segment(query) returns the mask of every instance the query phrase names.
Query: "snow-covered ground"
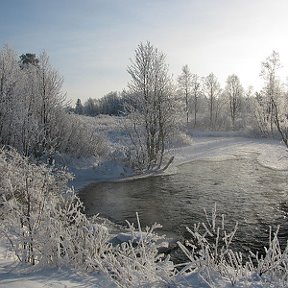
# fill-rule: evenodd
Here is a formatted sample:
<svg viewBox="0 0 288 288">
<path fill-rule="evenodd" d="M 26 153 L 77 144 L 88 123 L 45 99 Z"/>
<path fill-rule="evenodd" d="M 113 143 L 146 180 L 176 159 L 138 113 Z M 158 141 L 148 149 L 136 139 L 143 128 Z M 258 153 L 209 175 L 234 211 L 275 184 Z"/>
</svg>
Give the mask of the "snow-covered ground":
<svg viewBox="0 0 288 288">
<path fill-rule="evenodd" d="M 274 140 L 234 137 L 200 137 L 193 139 L 193 145 L 172 149 L 169 153 L 175 157 L 174 161 L 165 173 L 172 173 L 177 170 L 177 166 L 189 161 L 204 159 L 214 161 L 229 159 L 236 157 L 244 157 L 250 153 L 257 153 L 257 158 L 260 164 L 273 169 L 285 170 L 288 169 L 288 160 L 286 148 L 280 141 Z M 15 259 L 11 256 L 3 243 L 0 246 L 0 288 L 13 287 L 17 288 L 22 287 L 60 287 L 115 287 L 113 283 L 104 275 L 99 274 L 87 275 L 59 268 L 48 269 L 30 270 L 26 267 L 20 266 Z M 85 167 L 81 169 L 74 169 L 76 178 L 73 183 L 78 189 L 91 182 L 106 179 L 121 178 L 130 174 L 124 170 L 112 161 L 101 169 L 93 167 Z M 211 287 L 206 284 L 194 274 L 189 277 L 179 278 L 179 287 Z M 229 281 L 219 280 L 219 287 L 230 287 Z M 251 283 L 246 287 L 263 287 L 256 283 Z M 237 286 L 241 288 L 246 286 Z M 105 175 L 105 170 L 108 174 Z"/>
<path fill-rule="evenodd" d="M 249 153 L 257 153 L 258 155 L 257 159 L 260 164 L 269 168 L 280 170 L 284 170 L 288 169 L 288 155 L 287 150 L 282 142 L 278 140 L 261 139 L 257 138 L 231 137 L 196 137 L 192 145 L 187 146 L 174 149 L 169 152 L 170 154 L 175 156 L 174 166 L 195 160 L 202 160 L 204 159 L 214 161 L 218 161 L 228 159 L 232 159 L 236 157 L 244 157 Z"/>
<path fill-rule="evenodd" d="M 8 263 L 5 261 L 0 261 L 0 288 L 28 288 L 51 287 L 59 288 L 82 287 L 82 288 L 95 287 L 99 288 L 116 287 L 113 283 L 102 274 L 96 273 L 90 274 L 90 275 L 78 273 L 67 269 L 55 268 L 47 268 L 40 270 L 34 270 L 32 271 L 15 265 L 15 263 Z"/>
</svg>

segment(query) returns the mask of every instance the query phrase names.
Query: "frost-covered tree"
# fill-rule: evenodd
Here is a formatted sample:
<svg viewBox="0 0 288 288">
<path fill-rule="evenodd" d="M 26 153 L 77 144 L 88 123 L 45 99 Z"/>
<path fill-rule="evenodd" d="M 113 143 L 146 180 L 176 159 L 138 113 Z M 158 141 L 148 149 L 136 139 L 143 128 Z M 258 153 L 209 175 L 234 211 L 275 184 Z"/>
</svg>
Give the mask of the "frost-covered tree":
<svg viewBox="0 0 288 288">
<path fill-rule="evenodd" d="M 284 143 L 288 148 L 288 127 L 287 106 L 288 108 L 287 94 L 284 89 L 280 81 L 278 73 L 281 66 L 279 54 L 277 52 L 273 51 L 271 55 L 261 64 L 261 72 L 260 76 L 264 79 L 264 86 L 262 90 L 256 95 L 256 107 L 255 109 L 257 122 L 261 132 L 268 136 L 273 136 L 275 128 L 279 132 Z"/>
<path fill-rule="evenodd" d="M 203 84 L 204 93 L 208 101 L 209 113 L 209 125 L 210 129 L 211 129 L 215 128 L 215 124 L 218 113 L 218 111 L 219 105 L 217 105 L 217 101 L 219 96 L 221 92 L 221 90 L 219 82 L 215 75 L 211 72 L 204 80 L 204 86 Z"/>
<path fill-rule="evenodd" d="M 0 143 L 14 147 L 20 152 L 26 155 L 32 154 L 38 144 L 39 138 L 41 134 L 41 128 L 39 125 L 39 118 L 37 112 L 39 107 L 38 82 L 36 73 L 37 69 L 35 65 L 30 64 L 27 62 L 23 67 L 20 62 L 20 66 L 15 52 L 6 45 L 0 52 L 1 73 L 0 71 L 0 88 L 1 92 L 0 101 L 1 102 L 0 109 Z"/>
<path fill-rule="evenodd" d="M 95 116 L 100 114 L 107 115 L 115 116 L 119 116 L 123 115 L 124 111 L 124 104 L 126 100 L 121 93 L 120 93 L 116 91 L 112 91 L 98 99 L 94 99 L 90 98 L 84 103 L 83 108 L 83 113 L 80 113 L 89 116 Z M 78 108 L 79 104 L 77 100 L 75 111 L 76 114 L 81 114 L 77 112 L 80 110 Z"/>
<path fill-rule="evenodd" d="M 99 109 L 98 104 L 96 99 L 88 98 L 88 99 L 84 104 L 83 109 L 84 107 L 84 114 L 90 116 L 95 116 L 99 114 Z"/>
<path fill-rule="evenodd" d="M 184 97 L 185 105 L 186 123 L 188 127 L 189 119 L 189 106 L 191 94 L 192 79 L 192 75 L 188 66 L 189 65 L 186 65 L 182 67 L 182 72 L 180 76 L 178 78 L 178 83 L 181 93 Z"/>
<path fill-rule="evenodd" d="M 281 136 L 282 140 L 288 149 L 288 112 L 287 114 L 288 108 L 288 92 L 283 90 L 281 94 L 283 96 L 276 101 L 275 102 L 275 122 L 277 129 Z"/>
<path fill-rule="evenodd" d="M 243 88 L 237 75 L 233 74 L 229 76 L 228 76 L 224 93 L 225 93 L 229 103 L 229 110 L 232 123 L 232 127 L 234 131 L 235 128 L 235 123 L 236 119 L 240 116 L 242 99 L 243 95 Z"/>
<path fill-rule="evenodd" d="M 192 101 L 194 117 L 194 127 L 196 127 L 197 123 L 197 113 L 198 115 L 200 100 L 199 102 L 202 93 L 201 82 L 200 77 L 196 74 L 192 74 L 191 83 L 191 89 Z"/>
<path fill-rule="evenodd" d="M 116 91 L 115 91 L 110 92 L 106 95 L 99 99 L 99 113 L 102 114 L 120 116 L 123 111 L 122 100 Z"/>
<path fill-rule="evenodd" d="M 16 135 L 14 135 L 16 128 L 17 118 L 17 114 L 19 110 L 19 101 L 16 100 L 21 98 L 20 93 L 21 89 L 19 85 L 19 80 L 21 76 L 20 69 L 17 59 L 16 53 L 10 48 L 6 44 L 0 52 L 0 143 L 5 145 L 12 145 L 16 144 L 17 140 L 15 139 Z"/>
<path fill-rule="evenodd" d="M 39 110 L 40 123 L 42 131 L 41 140 L 41 145 L 39 149 L 41 153 L 45 152 L 49 153 L 57 148 L 59 144 L 57 130 L 54 129 L 59 122 L 62 115 L 62 110 L 65 99 L 65 95 L 62 90 L 63 79 L 58 73 L 51 65 L 49 62 L 49 57 L 44 51 L 39 57 L 39 61 L 37 71 L 38 96 L 40 101 Z"/>
<path fill-rule="evenodd" d="M 264 79 L 265 85 L 261 94 L 262 94 L 264 98 L 262 103 L 267 115 L 267 121 L 269 122 L 270 130 L 273 137 L 273 135 L 275 116 L 276 103 L 279 97 L 279 90 L 280 86 L 279 79 L 277 73 L 281 66 L 280 61 L 279 55 L 277 52 L 273 51 L 271 55 L 265 61 L 261 63 L 261 71 L 260 76 Z"/>
<path fill-rule="evenodd" d="M 18 117 L 20 121 L 21 125 L 19 128 L 21 143 L 22 144 L 18 147 L 14 145 L 15 148 L 25 156 L 35 155 L 38 150 L 42 133 L 39 116 L 40 105 L 40 101 L 38 91 L 38 79 L 37 74 L 38 66 L 32 63 L 27 62 L 22 68 L 21 73 L 21 97 L 17 100 L 20 104 L 20 108 L 18 111 Z"/>
<path fill-rule="evenodd" d="M 85 156 L 98 154 L 97 150 L 101 145 L 101 137 L 95 136 L 95 129 L 86 125 L 74 118 L 66 112 L 65 105 L 65 95 L 62 90 L 63 79 L 49 62 L 49 56 L 44 52 L 38 57 L 34 54 L 30 53 L 24 54 L 19 59 L 14 50 L 5 45 L 0 51 L 0 146 L 6 145 L 13 147 L 22 155 L 36 157 L 38 158 L 44 156 L 51 158 L 55 151 L 69 153 L 79 156 L 84 152 Z M 78 137 L 82 136 L 81 141 Z M 83 129 L 79 130 L 81 126 Z"/>
<path fill-rule="evenodd" d="M 130 132 L 131 140 L 136 151 L 136 157 L 139 165 L 148 169 L 157 168 L 161 166 L 164 152 L 167 146 L 168 141 L 174 126 L 173 119 L 173 94 L 171 82 L 171 78 L 168 73 L 168 66 L 166 63 L 165 55 L 156 48 L 149 42 L 139 44 L 135 51 L 135 58 L 128 67 L 128 72 L 132 78 L 129 87 L 131 95 L 131 104 L 128 108 L 130 113 Z"/>
<path fill-rule="evenodd" d="M 287 112 L 288 104 L 287 93 L 284 89 L 276 72 L 281 68 L 280 58 L 277 52 L 273 51 L 271 55 L 262 64 L 261 76 L 262 76 L 265 82 L 264 93 L 268 100 L 271 132 L 273 136 L 273 121 L 275 124 L 277 129 L 280 134 L 283 141 L 288 148 L 288 116 Z"/>
<path fill-rule="evenodd" d="M 266 97 L 264 95 L 263 91 L 261 91 L 255 93 L 254 112 L 257 125 L 258 128 L 262 135 L 267 137 L 271 135 L 271 127 L 270 123 L 271 123 L 269 115 L 270 115 L 268 107 L 269 107 Z"/>
</svg>

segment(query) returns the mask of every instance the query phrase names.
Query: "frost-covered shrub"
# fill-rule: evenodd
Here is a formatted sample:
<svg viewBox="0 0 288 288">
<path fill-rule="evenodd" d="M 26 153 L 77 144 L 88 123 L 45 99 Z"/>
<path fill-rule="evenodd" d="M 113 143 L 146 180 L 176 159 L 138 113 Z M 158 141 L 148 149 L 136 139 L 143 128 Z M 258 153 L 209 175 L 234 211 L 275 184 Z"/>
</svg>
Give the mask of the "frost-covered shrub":
<svg viewBox="0 0 288 288">
<path fill-rule="evenodd" d="M 175 271 L 173 263 L 169 257 L 165 257 L 163 254 L 159 254 L 158 250 L 161 241 L 163 237 L 157 235 L 154 230 L 162 226 L 158 224 L 154 224 L 151 228 L 146 227 L 145 231 L 142 231 L 139 220 L 137 215 L 138 225 L 138 230 L 137 232 L 133 224 L 128 223 L 131 238 L 127 241 L 112 248 L 112 253 L 107 253 L 104 259 L 105 269 L 112 278 L 121 287 L 166 287 L 165 284 L 172 282 L 172 278 L 175 274 Z"/>
<path fill-rule="evenodd" d="M 16 254 L 20 261 L 35 263 L 39 247 L 34 246 L 37 236 L 43 227 L 42 217 L 47 214 L 47 203 L 52 202 L 57 203 L 59 194 L 65 189 L 67 181 L 71 179 L 71 175 L 61 171 L 54 171 L 52 175 L 52 169 L 44 165 L 38 165 L 30 163 L 27 158 L 22 157 L 13 149 L 10 150 L 0 149 L 0 169 L 1 173 L 0 184 L 1 197 L 0 201 L 2 210 L 2 231 L 9 240 Z"/>
<path fill-rule="evenodd" d="M 192 240 L 185 242 L 186 246 L 179 242 L 178 244 L 190 261 L 189 265 L 185 266 L 184 271 L 188 270 L 192 271 L 198 269 L 207 282 L 213 282 L 213 280 L 207 272 L 207 268 L 213 272 L 218 272 L 221 276 L 230 278 L 232 285 L 241 277 L 245 274 L 246 270 L 245 265 L 244 266 L 241 252 L 236 252 L 231 249 L 231 244 L 237 229 L 237 223 L 232 231 L 228 232 L 227 233 L 223 214 L 222 217 L 217 216 L 215 205 L 210 218 L 206 212 L 207 223 L 201 223 L 195 224 L 193 230 L 186 228 L 191 235 Z"/>
<path fill-rule="evenodd" d="M 263 282 L 273 283 L 277 283 L 281 287 L 287 287 L 288 279 L 288 244 L 284 249 L 280 247 L 279 238 L 278 240 L 279 225 L 276 230 L 273 234 L 271 227 L 270 227 L 268 247 L 264 247 L 265 251 L 264 255 L 259 255 L 259 253 L 254 253 L 250 252 L 251 256 L 250 261 L 251 262 L 246 265 L 250 265 L 250 270 L 253 270 L 261 278 Z"/>
<path fill-rule="evenodd" d="M 87 119 L 89 117 L 80 116 L 72 114 L 66 114 L 63 118 L 62 123 L 59 123 L 55 129 L 58 129 L 58 145 L 56 148 L 59 152 L 71 155 L 75 157 L 89 157 L 93 156 L 97 157 L 101 157 L 105 156 L 108 152 L 107 142 L 102 134 L 97 132 L 95 125 L 91 124 Z"/>
<path fill-rule="evenodd" d="M 2 173 L 0 180 L 2 222 L 1 227 L 1 231 L 6 237 L 10 241 L 11 247 L 20 261 L 34 264 L 51 265 L 67 265 L 73 267 L 90 266 L 86 262 L 88 255 L 93 258 L 95 264 L 99 259 L 102 252 L 101 245 L 105 246 L 107 242 L 107 231 L 103 226 L 96 224 L 93 220 L 88 220 L 86 216 L 83 212 L 83 204 L 73 190 L 68 190 L 66 186 L 67 182 L 72 177 L 68 173 L 61 171 L 52 171 L 52 169 L 44 165 L 36 165 L 29 162 L 28 159 L 21 156 L 14 150 L 6 150 L 2 149 L 0 152 L 0 170 Z"/>
<path fill-rule="evenodd" d="M 55 157 L 55 154 L 68 155 L 75 158 L 83 158 L 94 157 L 102 159 L 106 157 L 109 153 L 109 147 L 108 142 L 104 134 L 97 131 L 96 126 L 90 123 L 87 119 L 88 117 L 81 116 L 72 114 L 64 113 L 64 111 L 59 111 L 61 115 L 58 116 L 59 122 L 54 127 L 51 133 L 53 132 L 54 138 L 58 140 L 54 142 L 49 151 L 45 152 L 49 156 Z"/>
<path fill-rule="evenodd" d="M 56 205 L 52 202 L 47 204 L 47 212 L 43 219 L 43 224 L 46 228 L 40 232 L 38 242 L 42 249 L 38 259 L 40 264 L 44 266 L 48 265 L 59 266 L 67 266 L 79 269 L 92 270 L 98 270 L 100 265 L 101 258 L 107 249 L 108 232 L 104 227 L 98 224 L 92 219 L 89 220 L 83 212 L 83 205 L 77 195 L 75 195 L 74 191 L 70 191 L 67 195 L 61 195 L 58 200 Z M 94 259 L 92 264 L 90 259 Z"/>
<path fill-rule="evenodd" d="M 265 253 L 261 255 L 250 252 L 249 261 L 244 261 L 241 253 L 231 248 L 231 244 L 237 229 L 237 223 L 231 231 L 227 232 L 225 228 L 224 216 L 219 217 L 216 212 L 216 204 L 210 216 L 206 215 L 207 223 L 201 223 L 195 224 L 193 230 L 186 228 L 191 235 L 191 240 L 186 242 L 185 245 L 178 243 L 181 249 L 188 258 L 189 262 L 182 265 L 184 268 L 178 273 L 177 278 L 179 283 L 187 281 L 193 281 L 197 278 L 210 287 L 231 287 L 231 285 L 237 287 L 287 287 L 288 275 L 288 245 L 281 249 L 278 238 L 279 227 L 273 235 L 271 228 L 268 248 L 265 248 Z M 188 287 L 181 284 L 179 287 Z"/>
<path fill-rule="evenodd" d="M 193 229 L 187 228 L 191 235 L 191 239 L 184 244 L 177 243 L 190 261 L 181 265 L 183 269 L 177 273 L 173 263 L 170 258 L 158 253 L 164 237 L 158 235 L 154 232 L 161 225 L 155 225 L 142 231 L 139 219 L 137 215 L 138 229 L 129 223 L 125 241 L 117 245 L 110 241 L 112 237 L 108 232 L 107 228 L 97 223 L 97 217 L 88 219 L 83 212 L 84 207 L 78 196 L 71 190 L 67 189 L 66 184 L 71 176 L 64 171 L 56 171 L 45 165 L 38 165 L 31 163 L 12 149 L 0 149 L 0 201 L 1 209 L 0 236 L 5 236 L 11 244 L 11 248 L 20 261 L 43 266 L 63 266 L 88 271 L 101 271 L 109 275 L 112 281 L 120 287 L 191 287 L 196 275 L 207 287 L 229 287 L 233 285 L 237 287 L 287 287 L 288 277 L 288 246 L 281 249 L 278 238 L 278 230 L 273 234 L 271 228 L 269 242 L 264 254 L 251 253 L 249 261 L 244 262 L 242 254 L 232 248 L 233 238 L 237 229 L 237 223 L 231 231 L 226 230 L 224 216 L 217 216 L 216 207 L 212 210 L 211 216 L 206 213 L 207 223 L 196 224 Z"/>
<path fill-rule="evenodd" d="M 128 225 L 132 240 L 115 246 L 108 242 L 111 237 L 105 227 L 97 223 L 96 218 L 88 219 L 83 212 L 83 204 L 73 190 L 66 189 L 66 182 L 71 176 L 67 173 L 54 171 L 46 165 L 36 165 L 29 162 L 27 158 L 23 158 L 14 150 L 1 150 L 0 152 L 0 170 L 2 174 L 0 180 L 1 202 L 1 213 L 0 236 L 5 236 L 11 244 L 11 249 L 20 261 L 44 267 L 49 266 L 64 266 L 87 271 L 101 271 L 108 274 L 115 283 L 122 287 L 135 287 L 144 284 L 149 286 L 168 283 L 170 278 L 174 273 L 173 263 L 159 254 L 157 241 L 162 238 L 153 232 L 159 226 L 155 225 L 142 232 L 138 220 L 139 232 L 136 232 L 133 225 Z"/>
</svg>

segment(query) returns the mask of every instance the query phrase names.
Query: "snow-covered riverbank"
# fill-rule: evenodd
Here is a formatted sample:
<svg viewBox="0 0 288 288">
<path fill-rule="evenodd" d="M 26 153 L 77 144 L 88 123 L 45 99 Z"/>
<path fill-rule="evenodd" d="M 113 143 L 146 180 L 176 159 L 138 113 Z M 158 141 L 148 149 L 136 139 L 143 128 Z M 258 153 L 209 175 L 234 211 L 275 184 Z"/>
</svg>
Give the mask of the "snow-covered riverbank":
<svg viewBox="0 0 288 288">
<path fill-rule="evenodd" d="M 274 140 L 254 138 L 236 137 L 195 137 L 193 140 L 193 144 L 187 146 L 171 149 L 168 154 L 175 157 L 170 167 L 162 173 L 175 173 L 177 170 L 177 166 L 195 160 L 206 160 L 217 161 L 236 158 L 237 157 L 244 157 L 249 153 L 257 153 L 258 155 L 257 159 L 260 164 L 271 169 L 282 170 L 288 169 L 288 153 L 283 143 L 278 140 Z M 122 165 L 116 161 L 110 160 L 98 166 L 88 165 L 82 165 L 82 167 L 70 167 L 70 171 L 75 175 L 75 179 L 70 183 L 78 190 L 93 182 L 110 181 L 126 181 L 132 179 L 148 177 L 152 175 L 158 175 L 163 172 L 158 172 L 153 174 L 133 175 L 132 171 Z"/>
</svg>

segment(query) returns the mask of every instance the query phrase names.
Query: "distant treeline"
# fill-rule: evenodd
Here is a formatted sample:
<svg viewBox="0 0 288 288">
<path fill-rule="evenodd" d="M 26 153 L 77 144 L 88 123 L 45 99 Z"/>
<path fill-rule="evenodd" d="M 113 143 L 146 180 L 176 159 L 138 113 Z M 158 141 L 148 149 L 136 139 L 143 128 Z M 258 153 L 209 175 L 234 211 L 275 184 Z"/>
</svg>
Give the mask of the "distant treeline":
<svg viewBox="0 0 288 288">
<path fill-rule="evenodd" d="M 125 103 L 127 103 L 128 99 L 125 95 L 126 95 L 125 91 L 121 93 L 114 91 L 115 92 L 111 92 L 99 99 L 95 99 L 89 98 L 87 101 L 82 104 L 81 100 L 77 99 L 76 103 L 75 108 L 72 108 L 72 110 L 75 114 L 91 116 L 95 116 L 101 114 L 117 116 L 120 116 L 125 114 Z"/>
</svg>

